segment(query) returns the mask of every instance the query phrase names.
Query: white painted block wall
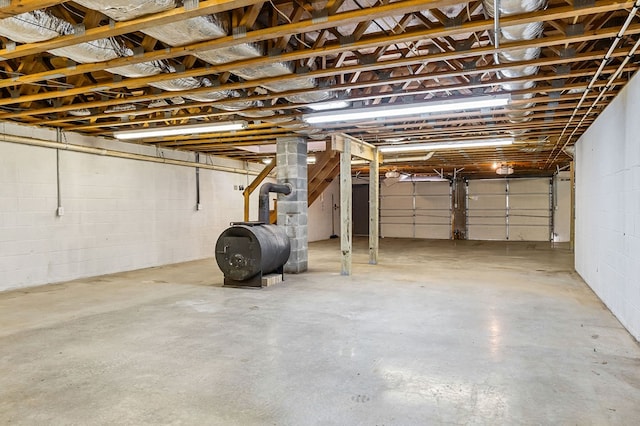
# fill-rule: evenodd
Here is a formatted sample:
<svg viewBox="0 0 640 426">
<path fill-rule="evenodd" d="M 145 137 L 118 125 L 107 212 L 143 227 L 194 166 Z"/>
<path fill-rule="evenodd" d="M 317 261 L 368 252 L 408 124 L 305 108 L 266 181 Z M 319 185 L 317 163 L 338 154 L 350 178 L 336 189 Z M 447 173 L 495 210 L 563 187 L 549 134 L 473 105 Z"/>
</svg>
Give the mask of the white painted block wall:
<svg viewBox="0 0 640 426">
<path fill-rule="evenodd" d="M 242 191 L 234 190 L 234 186 L 246 185 L 255 177 L 247 174 L 200 169 L 201 211 L 196 211 L 195 168 L 108 157 L 60 150 L 61 197 L 65 215 L 57 217 L 56 150 L 4 142 L 0 142 L 0 291 L 5 290 L 209 257 L 213 256 L 216 238 L 233 221 L 242 221 L 243 203 Z M 107 146 L 154 155 L 156 149 L 70 134 L 68 138 L 74 142 L 94 146 Z M 55 141 L 55 133 L 47 130 L 2 124 L 2 133 L 23 135 Z M 166 151 L 165 155 L 193 161 L 193 154 Z M 233 167 L 244 167 L 241 162 L 223 159 L 213 159 L 218 163 Z M 257 219 L 257 193 L 252 199 L 251 219 Z"/>
<path fill-rule="evenodd" d="M 640 339 L 640 136 L 640 121 L 637 114 L 640 109 L 640 78 L 636 75 L 581 137 L 576 146 L 576 211 L 575 266 L 578 273 L 602 300 L 636 339 Z"/>
<path fill-rule="evenodd" d="M 308 209 L 308 241 L 310 242 L 329 239 L 332 234 L 332 224 L 331 219 L 333 213 L 334 221 L 335 234 L 340 235 L 340 212 L 339 208 L 340 200 L 339 178 L 335 178 L 321 195 Z M 332 209 L 332 194 L 333 196 L 333 204 L 338 206 L 337 210 Z"/>
</svg>

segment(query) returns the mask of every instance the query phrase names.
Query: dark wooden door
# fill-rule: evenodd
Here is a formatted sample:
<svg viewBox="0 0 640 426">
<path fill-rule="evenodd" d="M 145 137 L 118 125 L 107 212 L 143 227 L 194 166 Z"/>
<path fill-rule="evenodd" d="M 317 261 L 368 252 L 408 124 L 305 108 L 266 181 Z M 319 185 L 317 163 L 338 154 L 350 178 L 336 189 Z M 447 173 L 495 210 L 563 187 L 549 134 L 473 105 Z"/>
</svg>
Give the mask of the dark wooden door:
<svg viewBox="0 0 640 426">
<path fill-rule="evenodd" d="M 352 207 L 353 211 L 352 215 L 353 225 L 353 235 L 369 235 L 369 185 L 365 184 L 359 184 L 357 185 L 353 185 L 352 190 L 352 200 L 353 204 Z"/>
</svg>

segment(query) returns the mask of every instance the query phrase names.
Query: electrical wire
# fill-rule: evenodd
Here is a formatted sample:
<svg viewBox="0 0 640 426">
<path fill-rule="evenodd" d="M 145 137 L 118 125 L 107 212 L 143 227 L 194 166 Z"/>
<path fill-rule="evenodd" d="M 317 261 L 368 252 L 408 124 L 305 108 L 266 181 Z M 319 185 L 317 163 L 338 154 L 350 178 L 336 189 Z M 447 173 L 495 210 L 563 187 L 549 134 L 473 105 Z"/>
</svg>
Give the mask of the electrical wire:
<svg viewBox="0 0 640 426">
<path fill-rule="evenodd" d="M 592 90 L 602 71 L 611 58 L 611 55 L 617 46 L 640 7 L 640 0 L 638 0 L 634 5 L 603 59 L 598 69 L 592 78 L 575 108 L 572 113 L 548 158 L 546 164 L 548 165 L 557 158 L 562 151 L 569 143 L 581 125 L 603 95 L 611 86 L 609 83 L 615 80 L 630 58 L 635 52 L 638 47 L 638 42 L 633 46 L 622 65 L 610 78 L 607 84 L 596 99 L 591 105 L 586 114 L 583 114 L 582 118 L 577 126 L 574 126 L 574 129 L 568 137 L 566 141 L 553 157 L 553 154 L 574 119 L 578 113 L 579 109 L 585 101 L 590 90 Z"/>
<path fill-rule="evenodd" d="M 272 0 L 269 0 L 269 2 L 275 11 L 283 17 L 284 17 L 287 22 L 291 24 L 292 23 L 291 19 L 274 4 Z M 295 39 L 301 44 L 308 48 L 313 48 L 308 44 L 302 40 L 296 35 L 293 35 L 294 40 Z"/>
</svg>

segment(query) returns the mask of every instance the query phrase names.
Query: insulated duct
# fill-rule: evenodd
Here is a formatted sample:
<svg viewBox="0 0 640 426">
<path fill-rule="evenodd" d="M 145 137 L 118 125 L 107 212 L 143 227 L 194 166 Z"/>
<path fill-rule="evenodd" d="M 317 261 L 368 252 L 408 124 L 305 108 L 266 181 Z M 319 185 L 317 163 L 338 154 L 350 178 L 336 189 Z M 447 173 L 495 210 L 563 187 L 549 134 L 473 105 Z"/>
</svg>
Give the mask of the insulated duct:
<svg viewBox="0 0 640 426">
<path fill-rule="evenodd" d="M 44 41 L 65 35 L 74 34 L 75 30 L 73 25 L 43 10 L 37 10 L 0 20 L 0 34 L 16 42 L 25 43 Z M 78 63 L 92 63 L 133 56 L 135 52 L 117 38 L 105 38 L 52 50 L 48 52 L 61 57 L 66 57 Z M 178 22 L 172 27 L 166 25 L 154 28 L 149 33 L 165 42 L 173 42 L 182 37 L 183 42 L 175 42 L 179 44 L 189 43 L 194 39 L 201 40 L 225 35 L 226 31 L 216 18 L 210 15 Z M 175 7 L 175 2 L 138 0 L 130 2 L 110 2 L 109 7 L 99 2 L 87 1 L 79 3 L 87 7 L 92 7 L 118 20 L 131 19 L 141 14 L 143 9 L 146 14 Z M 176 68 L 164 61 L 152 61 L 105 69 L 109 72 L 131 78 L 145 77 L 165 73 L 176 73 Z M 184 77 L 150 83 L 149 85 L 168 92 L 189 90 L 201 87 L 212 87 L 213 83 L 205 78 Z M 213 91 L 184 96 L 189 99 L 202 102 L 218 101 L 230 96 L 228 91 L 217 91 Z M 171 98 L 173 104 L 185 103 L 183 98 Z M 126 110 L 106 110 L 107 113 L 132 111 Z M 236 92 L 235 96 L 241 96 Z M 157 104 L 150 107 L 160 106 Z"/>
<path fill-rule="evenodd" d="M 45 41 L 72 32 L 72 25 L 55 17 L 49 13 L 41 10 L 35 10 L 35 11 L 18 15 L 0 20 L 0 35 L 17 42 L 24 43 L 31 43 Z"/>
<path fill-rule="evenodd" d="M 198 88 L 202 86 L 202 80 L 194 77 L 184 77 L 168 80 L 150 82 L 149 85 L 166 91 L 180 91 L 194 89 Z M 176 69 L 170 65 L 165 65 L 165 72 L 170 73 L 176 73 Z"/>
<path fill-rule="evenodd" d="M 216 101 L 230 97 L 236 92 L 225 90 L 222 91 L 218 90 L 219 91 L 201 92 L 195 94 L 185 95 L 186 98 L 199 102 L 211 102 Z M 212 87 L 215 85 L 207 78 L 201 78 L 200 83 L 202 87 Z M 239 94 L 235 95 L 239 97 Z"/>
<path fill-rule="evenodd" d="M 259 118 L 270 117 L 275 114 L 273 110 L 260 109 L 260 108 L 265 106 L 264 102 L 259 100 L 260 101 L 256 101 L 254 106 L 259 109 L 239 111 L 238 110 L 237 114 L 245 117 L 252 118 Z"/>
<path fill-rule="evenodd" d="M 215 49 L 196 53 L 196 56 L 206 62 L 216 65 L 220 65 L 232 62 L 254 58 L 258 58 L 264 56 L 265 52 L 258 45 L 246 43 L 225 48 Z M 284 76 L 293 74 L 292 66 L 287 63 L 278 62 L 270 64 L 239 68 L 230 70 L 234 74 L 246 80 L 253 80 L 274 77 Z M 315 79 L 311 78 L 302 78 L 298 79 L 289 79 L 262 85 L 267 89 L 276 93 L 285 91 L 311 89 L 316 87 Z M 309 103 L 322 101 L 331 98 L 330 92 L 317 92 L 315 93 L 304 94 L 289 96 L 284 96 L 288 101 L 296 103 Z"/>
<path fill-rule="evenodd" d="M 155 75 L 163 72 L 163 62 L 159 61 L 152 61 L 150 62 L 146 62 L 112 68 L 107 68 L 106 71 L 131 78 L 145 77 Z M 124 47 L 121 52 L 121 56 L 129 57 L 134 56 L 134 50 Z"/>
<path fill-rule="evenodd" d="M 0 34 L 16 42 L 25 43 L 39 42 L 49 40 L 61 36 L 75 34 L 75 29 L 73 25 L 43 10 L 37 10 L 0 20 Z M 66 57 L 78 63 L 91 63 L 105 61 L 123 57 L 129 57 L 134 55 L 133 50 L 129 49 L 118 38 L 104 38 L 50 50 L 51 54 L 62 57 Z M 110 72 L 128 77 L 144 77 L 170 71 L 164 63 L 157 61 L 141 63 L 105 69 Z"/>
<path fill-rule="evenodd" d="M 170 46 L 175 47 L 181 46 L 222 37 L 227 35 L 229 24 L 221 15 L 207 15 L 176 22 L 152 28 L 142 30 L 142 32 Z M 266 53 L 259 45 L 247 43 L 238 45 L 195 53 L 197 57 L 204 61 L 214 65 L 221 65 L 243 60 L 262 57 Z M 293 74 L 292 66 L 287 63 L 274 63 L 270 64 L 232 69 L 230 72 L 246 80 L 252 80 L 289 75 Z M 266 84 L 262 86 L 274 92 L 310 89 L 315 87 L 315 80 L 311 78 L 298 78 Z M 320 102 L 331 97 L 330 92 L 319 92 L 284 97 L 291 102 L 300 103 Z M 218 108 L 228 111 L 238 111 L 256 106 L 254 102 L 231 101 L 227 104 L 217 105 Z M 211 93 L 185 96 L 190 99 L 201 101 L 210 100 L 214 101 L 224 98 L 213 90 Z"/>
<path fill-rule="evenodd" d="M 91 114 L 90 110 L 85 108 L 81 108 L 83 109 L 72 110 L 68 111 L 68 114 L 74 116 L 81 117 L 90 116 Z"/>
<path fill-rule="evenodd" d="M 142 32 L 170 46 L 180 46 L 218 38 L 226 36 L 228 24 L 215 15 L 206 15 L 192 18 L 142 30 Z"/>
<path fill-rule="evenodd" d="M 62 57 L 66 57 L 78 63 L 89 63 L 106 61 L 115 59 L 122 56 L 122 46 L 117 43 L 115 39 L 109 38 L 104 38 L 65 47 L 49 50 L 48 52 L 54 55 Z"/>
<path fill-rule="evenodd" d="M 501 27 L 496 35 L 499 40 L 500 44 L 525 40 L 530 40 L 540 37 L 543 31 L 543 22 L 535 22 L 531 23 Z M 507 16 L 532 12 L 544 9 L 547 4 L 547 0 L 499 0 L 499 16 Z M 538 58 L 540 54 L 540 48 L 525 48 L 505 50 L 494 55 L 496 63 L 506 64 L 510 62 L 529 61 Z M 513 111 L 508 114 L 510 123 L 522 123 L 530 120 L 530 108 L 536 104 L 530 101 L 522 104 L 510 106 Z M 518 78 L 536 75 L 538 71 L 538 66 L 522 66 L 500 70 L 499 75 L 503 78 Z M 517 91 L 530 89 L 536 86 L 534 81 L 503 83 L 502 88 L 506 91 Z M 483 0 L 483 7 L 488 16 L 495 17 L 494 0 Z M 510 99 L 518 101 L 534 98 L 533 92 L 525 94 L 512 94 Z"/>
<path fill-rule="evenodd" d="M 0 35 L 17 42 L 28 43 L 43 41 L 75 33 L 75 26 L 43 10 L 37 10 L 0 20 Z M 221 15 L 205 15 L 143 30 L 147 34 L 171 46 L 179 46 L 217 38 L 227 35 L 229 23 Z M 94 40 L 48 51 L 54 55 L 68 58 L 78 63 L 92 63 L 133 56 L 134 52 L 117 37 Z M 77 0 L 78 4 L 100 12 L 117 21 L 126 21 L 143 15 L 169 10 L 181 4 L 178 0 L 114 0 L 107 2 L 95 0 Z M 259 45 L 245 43 L 240 45 L 197 53 L 197 57 L 216 66 L 242 60 L 262 57 L 265 53 Z M 145 77 L 165 73 L 176 73 L 175 68 L 164 61 L 154 61 L 105 69 L 109 72 L 131 78 Z M 274 63 L 235 69 L 229 71 L 246 80 L 252 80 L 293 75 L 292 65 L 285 63 Z M 210 80 L 202 78 L 184 77 L 155 82 L 148 85 L 167 91 L 181 91 L 213 86 Z M 281 92 L 316 88 L 316 83 L 314 78 L 296 78 L 265 84 L 265 88 L 273 92 Z M 213 90 L 183 97 L 196 101 L 206 102 L 242 96 L 237 92 Z M 299 103 L 319 102 L 331 98 L 331 92 L 322 91 L 314 93 L 285 96 L 290 102 Z M 217 106 L 225 111 L 239 111 L 258 106 L 254 101 L 237 99 Z M 264 117 L 272 113 L 247 112 L 245 116 Z"/>
<path fill-rule="evenodd" d="M 110 114 L 114 114 L 115 116 L 122 117 L 129 117 L 130 113 L 136 111 L 137 107 L 132 104 L 123 104 L 121 105 L 114 105 L 105 109 L 104 113 Z"/>
<path fill-rule="evenodd" d="M 145 15 L 164 11 L 175 8 L 178 3 L 174 0 L 111 0 L 107 1 L 101 0 L 74 0 L 74 2 L 87 8 L 95 10 L 100 12 L 116 21 L 121 21 L 130 20 Z"/>
</svg>

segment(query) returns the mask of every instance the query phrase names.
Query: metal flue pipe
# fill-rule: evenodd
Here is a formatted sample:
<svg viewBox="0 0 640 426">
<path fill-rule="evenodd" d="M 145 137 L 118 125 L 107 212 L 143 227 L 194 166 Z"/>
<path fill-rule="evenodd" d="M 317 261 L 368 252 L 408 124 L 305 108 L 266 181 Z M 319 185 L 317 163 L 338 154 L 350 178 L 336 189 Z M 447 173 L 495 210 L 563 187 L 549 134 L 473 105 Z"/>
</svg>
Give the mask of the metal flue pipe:
<svg viewBox="0 0 640 426">
<path fill-rule="evenodd" d="M 265 183 L 260 187 L 259 198 L 259 214 L 258 221 L 266 224 L 270 224 L 269 198 L 269 193 L 273 192 L 288 195 L 292 192 L 292 188 L 290 184 L 283 184 Z"/>
</svg>

